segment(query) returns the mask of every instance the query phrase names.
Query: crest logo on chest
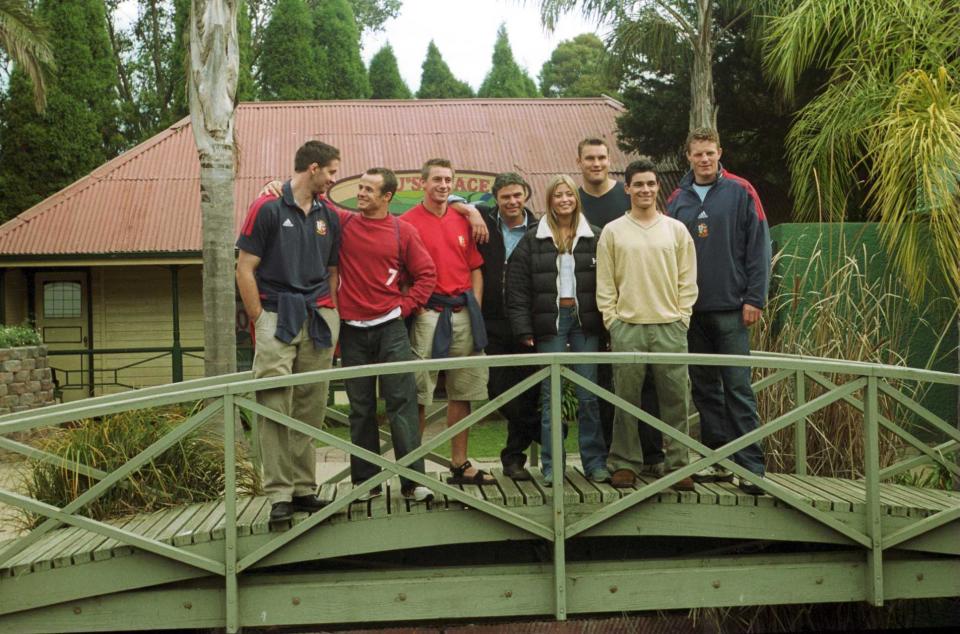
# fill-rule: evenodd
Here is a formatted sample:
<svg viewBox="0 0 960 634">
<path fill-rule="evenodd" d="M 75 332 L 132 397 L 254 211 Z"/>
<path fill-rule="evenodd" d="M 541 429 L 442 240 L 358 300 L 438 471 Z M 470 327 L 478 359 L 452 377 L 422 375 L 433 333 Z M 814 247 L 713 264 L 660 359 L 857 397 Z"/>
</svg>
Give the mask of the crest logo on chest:
<svg viewBox="0 0 960 634">
<path fill-rule="evenodd" d="M 322 220 L 316 220 L 316 231 L 317 235 L 323 236 L 327 235 L 328 231 L 328 227 L 326 222 Z"/>
<path fill-rule="evenodd" d="M 458 235 L 458 242 L 460 247 L 462 248 L 466 248 L 466 239 L 464 235 Z"/>
</svg>

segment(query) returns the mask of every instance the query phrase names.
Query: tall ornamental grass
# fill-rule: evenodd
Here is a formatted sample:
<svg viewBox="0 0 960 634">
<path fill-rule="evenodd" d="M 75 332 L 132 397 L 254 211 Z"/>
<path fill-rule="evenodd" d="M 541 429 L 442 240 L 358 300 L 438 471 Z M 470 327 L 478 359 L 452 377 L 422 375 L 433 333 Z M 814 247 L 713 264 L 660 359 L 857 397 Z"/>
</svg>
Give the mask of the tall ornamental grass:
<svg viewBox="0 0 960 634">
<path fill-rule="evenodd" d="M 956 341 L 951 335 L 957 308 L 946 298 L 931 299 L 920 306 L 910 301 L 897 272 L 883 268 L 877 255 L 869 253 L 866 246 L 853 248 L 842 237 L 828 245 L 819 239 L 809 258 L 782 253 L 775 258 L 774 270 L 781 271 L 772 281 L 770 298 L 763 322 L 753 329 L 752 349 L 807 356 L 907 366 L 911 343 L 918 333 L 931 333 L 936 343 L 923 365 L 928 368 L 945 355 L 954 354 Z M 837 402 L 808 417 L 806 435 L 808 473 L 815 475 L 849 478 L 863 478 L 864 429 L 862 412 L 847 402 Z M 792 472 L 795 467 L 794 427 L 790 427 L 766 439 L 767 468 L 774 472 Z M 758 405 L 761 421 L 773 419 L 796 406 L 794 382 L 789 379 L 758 394 Z M 878 412 L 923 438 L 924 434 L 911 426 L 914 420 L 906 409 L 881 393 Z M 880 442 L 880 465 L 886 467 L 909 450 L 901 439 L 881 429 Z M 918 401 L 927 387 L 916 382 L 892 381 L 892 385 Z M 812 400 L 827 390 L 807 379 L 806 400 Z M 828 373 L 827 379 L 841 385 L 854 377 Z M 947 323 L 941 332 L 934 331 L 937 323 Z M 944 321 L 943 317 L 953 311 L 953 317 Z"/>
<path fill-rule="evenodd" d="M 117 469 L 186 420 L 192 412 L 178 406 L 125 412 L 96 419 L 85 419 L 72 426 L 56 428 L 39 441 L 42 449 L 63 459 L 57 464 L 32 460 L 27 463 L 26 483 L 30 497 L 62 508 L 97 483 L 96 479 L 78 473 L 69 467 L 78 463 L 109 473 Z M 208 425 L 192 433 L 120 482 L 82 509 L 82 515 L 100 520 L 136 513 L 148 512 L 183 504 L 217 500 L 223 496 L 225 488 L 222 434 L 218 434 Z M 248 459 L 239 443 L 237 449 L 237 493 L 253 495 L 261 491 L 260 475 Z M 25 517 L 27 525 L 37 525 L 44 518 L 37 516 Z"/>
</svg>

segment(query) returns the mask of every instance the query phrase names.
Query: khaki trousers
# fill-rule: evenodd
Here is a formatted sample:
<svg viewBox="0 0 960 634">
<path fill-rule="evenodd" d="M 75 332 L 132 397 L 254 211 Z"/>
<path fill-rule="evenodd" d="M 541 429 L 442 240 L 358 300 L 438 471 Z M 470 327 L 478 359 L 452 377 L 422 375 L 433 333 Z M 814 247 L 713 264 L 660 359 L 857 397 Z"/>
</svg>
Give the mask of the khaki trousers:
<svg viewBox="0 0 960 634">
<path fill-rule="evenodd" d="M 260 416 L 259 437 L 263 470 L 263 486 L 272 503 L 290 501 L 292 497 L 315 494 L 318 487 L 316 480 L 316 456 L 313 438 Z M 256 344 L 253 366 L 254 378 L 277 377 L 329 368 L 339 333 L 339 319 L 336 310 L 321 308 L 319 312 L 331 330 L 333 347 L 317 349 L 307 333 L 307 322 L 289 345 L 275 338 L 277 314 L 264 310 L 255 322 Z M 262 390 L 257 393 L 258 403 L 317 428 L 323 428 L 328 390 L 328 382 L 316 382 L 288 388 Z"/>
<path fill-rule="evenodd" d="M 614 366 L 614 382 L 617 395 L 640 408 L 642 387 L 648 370 L 652 373 L 659 402 L 660 419 L 678 431 L 688 434 L 688 378 L 686 365 L 636 364 L 619 364 Z M 687 352 L 686 326 L 680 321 L 664 324 L 631 324 L 619 321 L 611 326 L 611 351 L 616 352 Z M 643 464 L 643 453 L 636 418 L 618 409 L 614 419 L 612 440 L 608 458 L 608 468 L 612 471 L 624 469 L 639 473 Z M 688 464 L 688 449 L 664 435 L 665 469 L 670 472 Z"/>
</svg>

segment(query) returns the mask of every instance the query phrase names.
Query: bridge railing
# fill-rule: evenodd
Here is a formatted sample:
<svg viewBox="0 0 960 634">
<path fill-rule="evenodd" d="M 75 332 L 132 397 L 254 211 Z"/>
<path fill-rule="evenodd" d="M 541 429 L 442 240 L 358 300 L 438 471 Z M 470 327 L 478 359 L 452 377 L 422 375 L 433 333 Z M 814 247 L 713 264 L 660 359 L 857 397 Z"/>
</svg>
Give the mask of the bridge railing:
<svg viewBox="0 0 960 634">
<path fill-rule="evenodd" d="M 960 477 L 956 457 L 960 444 L 958 427 L 938 417 L 896 386 L 900 381 L 960 386 L 960 375 L 863 363 L 760 353 L 748 356 L 648 353 L 557 353 L 508 356 L 488 356 L 340 368 L 253 381 L 245 372 L 122 393 L 0 417 L 0 446 L 35 460 L 52 462 L 98 481 L 61 508 L 8 489 L 0 489 L 0 501 L 46 519 L 29 532 L 0 546 L 0 568 L 52 530 L 63 525 L 75 526 L 224 578 L 226 629 L 234 632 L 239 626 L 237 577 L 396 475 L 407 478 L 553 545 L 555 617 L 566 618 L 565 543 L 620 515 L 709 465 L 719 465 L 760 486 L 765 492 L 840 535 L 850 545 L 862 548 L 867 556 L 869 599 L 877 605 L 883 602 L 883 551 L 960 518 L 960 506 L 945 509 L 888 534 L 883 533 L 879 487 L 881 481 L 925 463 L 935 463 Z M 545 378 L 550 380 L 553 455 L 561 456 L 562 436 L 561 413 L 562 383 L 564 379 L 584 388 L 640 419 L 698 456 L 687 465 L 569 522 L 559 477 L 549 522 L 538 521 L 517 510 L 498 505 L 411 469 L 412 462 L 435 454 L 436 450 Z M 537 367 L 532 374 L 396 461 L 353 445 L 348 441 L 257 403 L 255 392 L 323 381 L 461 367 L 492 367 L 518 365 Z M 268 541 L 245 553 L 237 547 L 237 410 L 241 407 L 382 468 L 381 472 L 286 531 L 273 533 Z M 81 515 L 82 509 L 201 426 L 222 424 L 225 472 L 225 536 L 222 556 L 208 557 Z M 792 380 L 795 398 L 792 406 L 746 435 L 714 450 L 572 371 L 572 364 L 637 363 L 731 366 L 750 366 L 770 372 L 754 385 L 759 392 Z M 757 479 L 729 458 L 738 450 L 793 427 L 797 473 L 805 472 L 806 419 L 823 408 L 842 401 L 861 411 L 866 511 L 863 527 L 842 522 L 769 479 Z M 183 423 L 111 473 L 65 459 L 6 436 L 14 433 L 127 411 L 200 401 L 205 405 Z M 881 414 L 879 406 L 882 393 L 946 439 L 931 447 L 912 432 L 913 420 L 908 425 Z M 879 451 L 880 429 L 891 431 L 918 453 L 881 468 Z M 820 395 L 806 399 L 806 384 L 820 385 Z"/>
</svg>

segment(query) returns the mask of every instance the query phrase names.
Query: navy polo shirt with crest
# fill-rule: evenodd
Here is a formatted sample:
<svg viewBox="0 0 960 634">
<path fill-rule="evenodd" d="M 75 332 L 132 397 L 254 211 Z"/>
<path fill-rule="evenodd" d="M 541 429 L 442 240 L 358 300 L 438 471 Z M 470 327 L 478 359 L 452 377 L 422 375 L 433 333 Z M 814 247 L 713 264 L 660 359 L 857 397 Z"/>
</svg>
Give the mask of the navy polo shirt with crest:
<svg viewBox="0 0 960 634">
<path fill-rule="evenodd" d="M 283 185 L 281 198 L 261 196 L 251 206 L 237 242 L 237 248 L 261 258 L 255 274 L 261 298 L 271 298 L 280 293 L 296 292 L 308 296 L 318 296 L 318 305 L 329 297 L 329 267 L 337 266 L 340 237 L 339 217 L 320 199 L 315 199 L 309 213 L 304 213 L 296 204 L 289 179 Z"/>
</svg>

